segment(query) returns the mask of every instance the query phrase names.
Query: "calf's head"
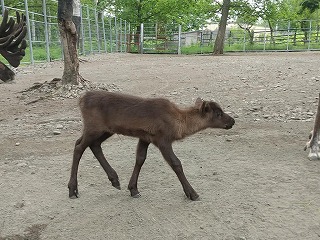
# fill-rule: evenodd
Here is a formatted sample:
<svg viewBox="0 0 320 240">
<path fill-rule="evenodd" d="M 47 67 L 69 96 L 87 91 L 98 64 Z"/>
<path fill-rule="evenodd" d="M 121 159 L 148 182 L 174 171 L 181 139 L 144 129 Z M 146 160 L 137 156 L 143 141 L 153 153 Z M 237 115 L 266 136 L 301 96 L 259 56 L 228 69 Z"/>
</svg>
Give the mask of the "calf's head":
<svg viewBox="0 0 320 240">
<path fill-rule="evenodd" d="M 203 101 L 202 99 L 198 98 L 196 101 L 195 106 L 198 108 L 201 115 L 206 122 L 208 127 L 212 128 L 216 128 L 229 129 L 235 124 L 235 120 L 230 116 L 222 110 L 218 103 L 211 101 Z"/>
</svg>

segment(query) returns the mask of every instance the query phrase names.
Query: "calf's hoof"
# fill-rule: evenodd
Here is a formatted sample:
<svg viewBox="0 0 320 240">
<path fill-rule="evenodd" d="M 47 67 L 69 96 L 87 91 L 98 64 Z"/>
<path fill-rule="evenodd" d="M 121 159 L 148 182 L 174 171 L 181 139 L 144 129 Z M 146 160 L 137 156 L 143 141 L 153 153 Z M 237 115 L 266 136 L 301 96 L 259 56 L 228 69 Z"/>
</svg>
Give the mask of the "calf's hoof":
<svg viewBox="0 0 320 240">
<path fill-rule="evenodd" d="M 128 186 L 128 188 L 130 192 L 131 197 L 136 198 L 140 198 L 141 196 L 141 195 L 137 189 L 130 189 Z"/>
<path fill-rule="evenodd" d="M 130 195 L 134 198 L 140 198 L 142 196 L 140 195 L 142 194 L 138 193 L 134 195 Z"/>
<path fill-rule="evenodd" d="M 72 199 L 76 199 L 80 196 L 76 195 L 70 196 L 69 194 L 69 198 Z"/>
<path fill-rule="evenodd" d="M 188 198 L 193 201 L 198 201 L 199 200 L 199 196 L 195 191 L 193 192 L 187 192 L 185 193 L 187 197 Z"/>
<path fill-rule="evenodd" d="M 188 198 L 193 201 L 199 201 L 200 199 L 199 195 L 195 196 L 188 197 Z"/>
<path fill-rule="evenodd" d="M 109 180 L 114 188 L 121 190 L 120 183 L 118 177 L 114 177 L 116 178 L 109 178 Z"/>
<path fill-rule="evenodd" d="M 118 179 L 112 179 L 114 180 L 110 180 L 112 184 L 112 186 L 119 190 L 121 190 L 120 183 Z"/>
<path fill-rule="evenodd" d="M 79 196 L 78 190 L 77 189 L 73 190 L 69 189 L 69 198 L 72 199 L 77 199 Z"/>
<path fill-rule="evenodd" d="M 313 160 L 312 161 L 316 160 L 320 160 L 320 157 L 318 153 L 316 152 L 310 152 L 308 156 L 309 160 Z"/>
</svg>

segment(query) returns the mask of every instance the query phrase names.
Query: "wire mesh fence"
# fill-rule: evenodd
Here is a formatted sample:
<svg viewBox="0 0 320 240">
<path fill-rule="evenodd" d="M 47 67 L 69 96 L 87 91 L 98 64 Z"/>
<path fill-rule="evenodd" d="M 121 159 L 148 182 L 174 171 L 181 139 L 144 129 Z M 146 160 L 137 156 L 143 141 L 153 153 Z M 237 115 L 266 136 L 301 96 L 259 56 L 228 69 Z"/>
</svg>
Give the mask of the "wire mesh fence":
<svg viewBox="0 0 320 240">
<path fill-rule="evenodd" d="M 168 53 L 166 54 L 172 53 L 177 54 L 179 50 L 179 25 L 169 24 L 165 25 L 154 23 L 148 23 L 146 24 L 141 24 L 140 28 L 143 35 L 140 36 L 140 42 L 139 49 L 140 53 Z"/>
<path fill-rule="evenodd" d="M 251 27 L 241 26 L 230 22 L 227 26 L 224 48 L 224 52 L 237 51 L 295 51 L 320 50 L 319 33 L 319 20 L 305 20 L 301 21 L 278 21 L 271 29 L 267 23 L 262 23 L 256 26 Z M 218 28 L 217 24 L 214 24 L 197 31 L 182 33 L 182 53 L 207 53 L 212 51 Z"/>
<path fill-rule="evenodd" d="M 85 6 L 81 6 L 78 31 L 79 39 L 78 44 L 79 54 L 84 55 L 99 53 L 121 52 L 140 53 L 195 54 L 208 53 L 212 52 L 214 43 L 218 29 L 218 23 L 211 23 L 199 30 L 184 32 L 180 30 L 184 27 L 177 24 L 168 24 L 150 23 L 138 24 L 130 23 L 114 16 L 108 16 L 105 12 L 100 12 L 96 9 Z M 319 37 L 319 33 L 320 25 L 318 20 L 305 20 L 303 21 L 278 21 L 272 28 L 266 23 L 262 23 L 256 26 L 250 27 L 229 23 L 227 26 L 224 51 L 295 51 L 316 50 L 320 50 Z M 14 7 L 5 4 L 5 0 L 0 0 L 2 8 L 7 8 L 12 16 L 16 10 L 26 15 L 28 32 L 27 38 L 28 48 L 25 56 L 22 62 L 27 63 L 50 61 L 63 58 L 57 17 L 58 1 L 52 1 L 42 0 L 42 4 L 37 6 L 33 5 L 28 5 L 28 1 L 20 2 L 18 6 Z"/>
<path fill-rule="evenodd" d="M 110 52 L 127 52 L 127 36 L 129 32 L 130 24 L 123 20 L 116 17 L 107 17 L 103 14 L 101 12 L 97 12 L 96 9 L 89 8 L 88 6 L 81 6 L 81 21 L 79 37 L 79 47 L 80 53 L 85 55 L 93 53 Z"/>
<path fill-rule="evenodd" d="M 1 0 L 2 12 L 4 8 L 8 9 L 11 16 L 14 16 L 15 11 L 25 14 L 27 21 L 28 34 L 26 38 L 28 46 L 25 57 L 23 58 L 22 63 L 32 63 L 49 61 L 61 59 L 63 58 L 62 48 L 60 38 L 57 15 L 58 4 L 57 1 L 50 1 L 50 5 L 44 0 L 40 6 L 28 6 L 27 0 L 22 3 L 20 3 L 19 8 L 6 5 L 5 4 L 4 0 Z M 81 6 L 80 19 L 78 34 L 79 38 L 78 43 L 79 54 L 84 55 L 97 53 L 116 52 L 127 52 L 127 37 L 129 32 L 130 26 L 126 21 L 114 17 L 106 16 L 103 12 L 99 12 L 95 9 L 87 6 Z M 57 11 L 52 12 L 53 8 Z"/>
</svg>

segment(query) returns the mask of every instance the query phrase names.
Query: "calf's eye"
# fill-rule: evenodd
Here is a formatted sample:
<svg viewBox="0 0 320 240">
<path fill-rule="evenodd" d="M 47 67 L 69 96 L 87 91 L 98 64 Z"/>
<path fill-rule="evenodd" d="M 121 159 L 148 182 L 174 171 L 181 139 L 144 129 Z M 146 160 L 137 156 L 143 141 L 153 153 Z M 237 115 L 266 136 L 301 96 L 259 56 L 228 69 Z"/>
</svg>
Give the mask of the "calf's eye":
<svg viewBox="0 0 320 240">
<path fill-rule="evenodd" d="M 222 111 L 217 111 L 216 113 L 217 117 L 222 117 L 222 113 L 223 115 Z"/>
</svg>

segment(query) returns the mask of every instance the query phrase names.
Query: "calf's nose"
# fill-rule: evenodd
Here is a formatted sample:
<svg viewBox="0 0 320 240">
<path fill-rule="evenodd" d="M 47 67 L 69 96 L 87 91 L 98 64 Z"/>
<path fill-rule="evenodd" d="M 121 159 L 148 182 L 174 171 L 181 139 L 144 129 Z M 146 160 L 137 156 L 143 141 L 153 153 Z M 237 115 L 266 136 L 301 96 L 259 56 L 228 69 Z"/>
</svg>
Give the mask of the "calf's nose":
<svg viewBox="0 0 320 240">
<path fill-rule="evenodd" d="M 232 128 L 235 123 L 235 120 L 231 117 L 230 116 L 230 120 L 228 124 L 226 124 L 226 129 L 228 129 Z"/>
</svg>

